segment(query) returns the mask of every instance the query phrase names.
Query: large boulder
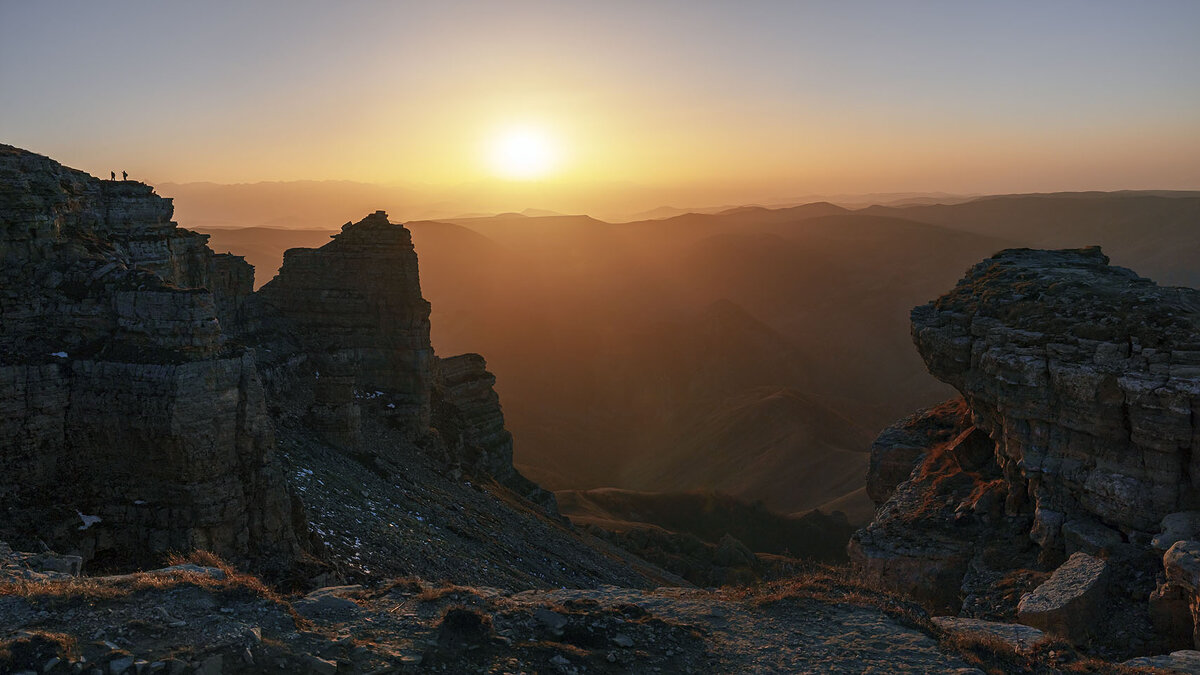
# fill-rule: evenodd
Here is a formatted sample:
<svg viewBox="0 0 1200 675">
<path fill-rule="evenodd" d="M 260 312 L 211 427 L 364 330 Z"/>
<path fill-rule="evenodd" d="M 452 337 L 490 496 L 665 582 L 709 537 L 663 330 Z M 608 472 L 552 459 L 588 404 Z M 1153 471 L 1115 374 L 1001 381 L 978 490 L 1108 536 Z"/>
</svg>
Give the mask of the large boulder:
<svg viewBox="0 0 1200 675">
<path fill-rule="evenodd" d="M 1065 638 L 1077 644 L 1085 642 L 1099 622 L 1099 612 L 1103 611 L 1102 604 L 1108 579 L 1108 562 L 1078 551 L 1055 571 L 1049 579 L 1021 599 L 1018 608 L 1018 619 L 1021 623 Z"/>
</svg>

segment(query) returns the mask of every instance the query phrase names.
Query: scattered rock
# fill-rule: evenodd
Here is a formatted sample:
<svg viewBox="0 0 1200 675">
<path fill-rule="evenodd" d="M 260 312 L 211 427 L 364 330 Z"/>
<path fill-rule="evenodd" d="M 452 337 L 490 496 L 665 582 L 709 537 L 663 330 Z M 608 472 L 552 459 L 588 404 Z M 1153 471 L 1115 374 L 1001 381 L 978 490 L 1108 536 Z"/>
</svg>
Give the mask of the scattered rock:
<svg viewBox="0 0 1200 675">
<path fill-rule="evenodd" d="M 1098 621 L 1106 588 L 1107 574 L 1107 562 L 1082 552 L 1077 552 L 1055 571 L 1047 581 L 1022 598 L 1018 606 L 1018 620 L 1022 623 L 1066 638 L 1078 644 L 1083 643 L 1093 631 Z"/>
<path fill-rule="evenodd" d="M 1135 658 L 1127 661 L 1121 665 L 1133 668 L 1158 669 L 1154 671 L 1172 675 L 1193 675 L 1200 672 L 1200 651 L 1188 650 L 1174 651 L 1168 655 Z"/>
<path fill-rule="evenodd" d="M 1195 540 L 1200 533 L 1200 511 L 1173 512 L 1164 517 L 1160 524 L 1160 532 L 1153 537 L 1151 544 L 1153 548 L 1164 551 L 1172 547 L 1176 542 L 1184 540 Z"/>
<path fill-rule="evenodd" d="M 326 587 L 310 593 L 302 599 L 292 604 L 295 610 L 302 615 L 309 618 L 323 617 L 327 619 L 346 620 L 357 616 L 360 612 L 360 606 L 352 600 L 338 595 L 361 590 L 361 585 L 346 586 Z"/>
<path fill-rule="evenodd" d="M 622 633 L 620 633 L 613 636 L 612 641 L 616 646 L 624 648 L 629 648 L 633 646 L 634 642 L 632 638 Z"/>
<path fill-rule="evenodd" d="M 1037 642 L 1043 639 L 1045 635 L 1043 631 L 1026 625 L 994 622 L 961 617 L 940 616 L 931 618 L 933 622 L 948 632 L 961 633 L 1000 639 L 1008 644 L 1020 653 L 1029 653 Z"/>
</svg>

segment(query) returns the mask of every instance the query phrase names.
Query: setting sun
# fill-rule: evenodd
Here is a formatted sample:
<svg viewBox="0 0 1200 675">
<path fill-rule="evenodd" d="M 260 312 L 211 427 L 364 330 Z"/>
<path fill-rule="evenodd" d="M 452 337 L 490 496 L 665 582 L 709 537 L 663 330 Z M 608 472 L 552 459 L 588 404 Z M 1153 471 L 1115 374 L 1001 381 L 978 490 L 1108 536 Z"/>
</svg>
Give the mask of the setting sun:
<svg viewBox="0 0 1200 675">
<path fill-rule="evenodd" d="M 532 127 L 514 127 L 502 131 L 490 142 L 489 159 L 492 170 L 499 175 L 509 179 L 522 180 L 530 180 L 544 177 L 556 167 L 560 154 L 553 139 L 543 130 Z"/>
</svg>

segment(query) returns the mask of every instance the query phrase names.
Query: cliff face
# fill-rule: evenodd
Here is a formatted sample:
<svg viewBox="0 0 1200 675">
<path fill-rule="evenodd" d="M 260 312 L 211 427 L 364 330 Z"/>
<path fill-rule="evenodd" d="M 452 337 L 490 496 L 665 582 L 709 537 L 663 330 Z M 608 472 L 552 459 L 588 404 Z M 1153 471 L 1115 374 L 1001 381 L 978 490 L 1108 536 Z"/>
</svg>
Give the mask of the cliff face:
<svg viewBox="0 0 1200 675">
<path fill-rule="evenodd" d="M 409 231 L 378 212 L 347 226 L 324 247 L 288 250 L 280 275 L 253 294 L 253 269 L 238 256 L 213 254 L 202 236 L 172 223 L 172 204 L 143 183 L 102 181 L 31 153 L 0 145 L 0 454 L 0 536 L 31 549 L 39 538 L 58 550 L 78 552 L 89 569 L 157 564 L 166 551 L 201 548 L 269 570 L 287 569 L 311 540 L 305 510 L 290 488 L 319 469 L 347 473 L 347 462 L 387 480 L 375 486 L 390 508 L 416 499 L 414 490 L 397 486 L 406 471 L 426 476 L 420 490 L 458 504 L 475 498 L 477 511 L 514 509 L 514 502 L 479 500 L 473 483 L 497 483 L 544 507 L 510 518 L 520 533 L 492 533 L 519 541 L 538 522 L 543 538 L 583 560 L 594 553 L 559 528 L 552 496 L 522 477 L 512 466 L 513 443 L 483 358 L 472 354 L 437 360 L 430 345 L 429 304 L 421 296 L 416 256 Z M 324 535 L 337 526 L 341 538 L 324 549 L 334 564 L 353 564 L 358 553 L 337 548 L 346 541 L 374 541 L 388 551 L 408 540 L 370 519 L 343 520 L 354 498 L 339 496 L 338 503 L 307 493 L 321 509 L 313 524 Z M 610 581 L 623 574 L 606 562 L 600 565 Z M 300 478 L 285 479 L 284 464 Z"/>
<path fill-rule="evenodd" d="M 356 446 L 359 440 L 357 399 L 363 395 L 387 397 L 391 419 L 415 440 L 429 431 L 434 356 L 430 342 L 429 303 L 421 297 L 417 260 L 408 229 L 390 222 L 381 210 L 354 224 L 347 223 L 331 242 L 318 249 L 289 249 L 279 274 L 254 295 L 260 342 L 273 345 L 271 358 L 278 363 L 282 352 L 294 358 L 281 375 L 312 383 L 315 398 L 309 412 L 314 423 L 325 430 L 329 439 L 342 446 Z"/>
<path fill-rule="evenodd" d="M 996 441 L 996 456 L 1009 486 L 1008 508 L 1012 513 L 1027 505 L 1034 510 L 1041 544 L 1055 542 L 1066 519 L 1088 516 L 1128 533 L 1152 531 L 1167 513 L 1197 507 L 1200 478 L 1200 421 L 1200 291 L 1160 287 L 1126 269 L 1111 267 L 1099 248 L 1076 251 L 1007 251 L 973 268 L 951 293 L 913 311 L 913 338 L 931 373 L 961 391 L 972 411 L 974 423 Z"/>
<path fill-rule="evenodd" d="M 873 447 L 868 489 L 879 506 L 874 521 L 851 539 L 850 556 L 877 580 L 906 589 L 934 606 L 969 616 L 1013 620 L 1020 595 L 1067 556 L 1078 553 L 1119 561 L 1105 599 L 1112 612 L 1087 619 L 1112 644 L 1149 644 L 1166 637 L 1150 632 L 1151 614 L 1188 617 L 1186 583 L 1154 590 L 1154 578 L 1163 574 L 1162 551 L 1178 541 L 1200 537 L 1200 518 L 1190 517 L 1200 504 L 1200 466 L 1195 454 L 1200 447 L 1200 290 L 1162 287 L 1123 268 L 1112 267 L 1098 248 L 1057 251 L 1008 250 L 973 267 L 951 292 L 912 311 L 912 336 L 931 373 L 958 389 L 963 399 L 919 414 L 884 432 Z M 1104 618 L 1120 614 L 1123 627 Z"/>
<path fill-rule="evenodd" d="M 274 439 L 252 352 L 226 343 L 221 315 L 237 307 L 246 288 L 235 281 L 248 267 L 234 257 L 215 258 L 205 244 L 206 237 L 177 227 L 171 220 L 172 204 L 140 183 L 102 181 L 31 153 L 0 145 L 0 479 L 6 515 L 0 528 L 13 541 L 42 540 L 62 550 L 78 550 L 89 562 L 119 566 L 150 562 L 169 549 L 209 548 L 238 559 L 253 556 L 266 567 L 285 565 L 300 549 L 293 521 L 293 503 L 272 454 Z"/>
</svg>

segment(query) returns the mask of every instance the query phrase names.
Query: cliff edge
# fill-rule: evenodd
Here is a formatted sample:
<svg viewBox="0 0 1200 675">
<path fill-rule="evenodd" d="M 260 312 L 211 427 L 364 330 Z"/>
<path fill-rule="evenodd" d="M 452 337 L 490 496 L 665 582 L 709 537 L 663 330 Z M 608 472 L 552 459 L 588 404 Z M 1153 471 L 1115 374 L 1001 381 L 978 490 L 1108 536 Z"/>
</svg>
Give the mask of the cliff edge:
<svg viewBox="0 0 1200 675">
<path fill-rule="evenodd" d="M 1184 645 L 1163 626 L 1188 614 L 1177 607 L 1192 590 L 1160 588 L 1170 575 L 1161 553 L 1179 540 L 1196 538 L 1200 526 L 1180 525 L 1200 506 L 1200 420 L 1200 290 L 1159 286 L 1127 269 L 1112 266 L 1098 248 L 1058 251 L 1006 250 L 972 268 L 951 292 L 912 311 L 912 337 L 931 373 L 958 389 L 963 399 L 918 414 L 884 432 L 873 448 L 868 486 L 879 507 L 872 523 L 852 537 L 850 556 L 876 579 L 914 594 L 940 610 L 977 618 L 1016 620 L 1056 632 L 1080 643 L 1090 641 L 1130 653 L 1152 646 L 1191 646 L 1191 636 Z M 1055 588 L 1060 605 L 1049 621 L 1043 616 L 1044 596 Z M 1160 599 L 1173 593 L 1174 605 Z"/>
</svg>

